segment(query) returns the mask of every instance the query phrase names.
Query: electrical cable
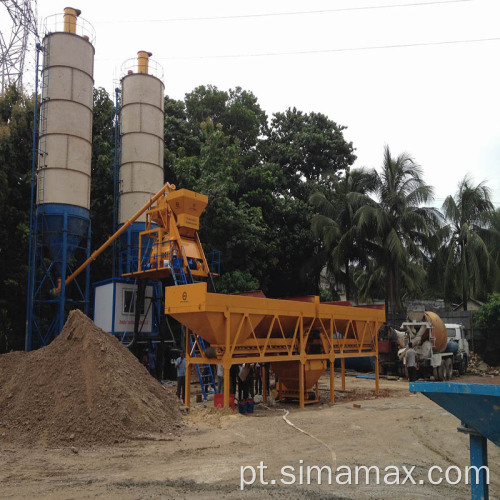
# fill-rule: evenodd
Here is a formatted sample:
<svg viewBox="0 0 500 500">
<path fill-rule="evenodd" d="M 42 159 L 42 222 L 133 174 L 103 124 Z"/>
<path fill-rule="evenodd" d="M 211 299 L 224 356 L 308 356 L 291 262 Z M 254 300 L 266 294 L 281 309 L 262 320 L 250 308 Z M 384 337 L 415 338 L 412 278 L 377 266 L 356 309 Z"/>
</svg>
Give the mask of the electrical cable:
<svg viewBox="0 0 500 500">
<path fill-rule="evenodd" d="M 294 424 L 287 418 L 290 412 L 288 410 L 282 409 L 285 413 L 282 418 L 289 425 L 300 432 L 310 437 L 318 442 L 328 449 L 331 454 L 333 467 L 334 469 L 337 461 L 336 452 L 327 444 L 323 441 L 311 434 L 305 431 Z"/>
<path fill-rule="evenodd" d="M 248 14 L 221 16 L 193 17 L 170 18 L 164 19 L 124 20 L 102 21 L 94 24 L 107 24 L 111 23 L 115 24 L 122 23 L 157 23 L 178 22 L 195 21 L 228 20 L 235 19 L 258 18 L 303 15 L 310 15 L 330 13 L 386 9 L 425 6 L 440 4 L 449 4 L 469 2 L 474 0 L 434 0 L 436 1 L 419 2 L 415 2 L 403 4 L 388 4 L 371 6 L 351 7 L 332 9 L 326 9 L 310 11 L 281 12 L 254 14 Z"/>
<path fill-rule="evenodd" d="M 348 52 L 386 49 L 419 47 L 445 45 L 499 41 L 500 37 L 491 37 L 491 38 L 459 40 L 453 40 L 430 42 L 418 42 L 406 44 L 383 45 L 377 46 L 369 46 L 353 47 L 333 49 L 324 49 L 284 52 L 275 52 L 248 54 L 239 54 L 200 56 L 189 56 L 185 57 L 181 56 L 158 58 L 158 60 L 175 60 L 210 59 L 233 58 L 256 57 L 284 56 L 291 55 L 305 55 L 325 53 Z"/>
</svg>

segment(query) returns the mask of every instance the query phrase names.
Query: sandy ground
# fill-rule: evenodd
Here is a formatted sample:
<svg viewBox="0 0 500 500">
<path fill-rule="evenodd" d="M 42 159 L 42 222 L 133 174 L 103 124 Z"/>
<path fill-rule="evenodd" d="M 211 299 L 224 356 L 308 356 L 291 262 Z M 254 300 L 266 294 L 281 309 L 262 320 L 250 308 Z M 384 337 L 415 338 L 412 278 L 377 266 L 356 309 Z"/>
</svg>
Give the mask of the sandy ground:
<svg viewBox="0 0 500 500">
<path fill-rule="evenodd" d="M 2 498 L 108 498 L 112 499 L 195 498 L 314 498 L 384 499 L 391 498 L 470 498 L 469 488 L 463 482 L 455 486 L 423 484 L 385 485 L 353 485 L 325 484 L 327 477 L 325 471 L 323 484 L 318 486 L 314 472 L 312 485 L 298 485 L 300 468 L 314 465 L 345 466 L 376 465 L 382 469 L 388 465 L 414 467 L 413 476 L 416 480 L 425 479 L 429 467 L 436 465 L 445 469 L 452 464 L 462 468 L 469 465 L 468 437 L 457 432 L 458 420 L 420 394 L 410 395 L 406 381 L 381 381 L 382 397 L 373 397 L 374 381 L 347 377 L 346 393 L 337 392 L 337 401 L 333 406 L 328 402 L 327 377 L 320 382 L 322 402 L 300 410 L 294 403 L 267 408 L 257 404 L 254 414 L 245 416 L 211 408 L 211 403 L 196 405 L 186 417 L 187 430 L 180 438 L 166 435 L 102 448 L 20 448 L 0 441 L 0 481 Z M 246 490 L 240 491 L 241 466 L 258 466 L 261 461 L 269 468 L 264 471 L 264 481 L 276 480 L 276 484 L 246 486 Z M 490 492 L 493 498 L 500 498 L 500 449 L 489 443 L 489 462 L 491 474 Z M 284 465 L 295 467 L 296 485 L 281 485 L 280 478 L 291 482 L 290 476 L 281 476 L 280 471 Z M 288 421 L 309 434 L 301 432 L 287 423 L 283 417 L 288 412 Z M 338 378 L 335 387 L 341 387 Z M 248 469 L 246 479 L 252 476 Z M 401 481 L 406 475 L 401 471 Z"/>
</svg>

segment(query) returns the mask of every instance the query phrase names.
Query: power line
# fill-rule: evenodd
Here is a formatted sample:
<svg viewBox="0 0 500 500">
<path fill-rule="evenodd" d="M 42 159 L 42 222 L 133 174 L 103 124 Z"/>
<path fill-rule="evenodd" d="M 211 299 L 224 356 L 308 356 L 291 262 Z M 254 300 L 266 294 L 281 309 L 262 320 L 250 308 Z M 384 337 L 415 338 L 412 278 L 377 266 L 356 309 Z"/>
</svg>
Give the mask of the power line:
<svg viewBox="0 0 500 500">
<path fill-rule="evenodd" d="M 446 45 L 499 41 L 500 37 L 493 37 L 489 38 L 460 40 L 454 40 L 430 42 L 420 42 L 404 44 L 353 47 L 333 49 L 322 49 L 299 51 L 240 54 L 187 56 L 174 56 L 157 58 L 158 61 L 163 60 L 189 60 L 212 59 L 243 58 L 270 57 L 296 55 L 305 55 L 327 53 L 333 53 L 348 52 L 402 48 L 420 47 Z M 115 60 L 114 58 L 96 58 L 95 61 L 110 61 Z"/>
<path fill-rule="evenodd" d="M 420 42 L 405 44 L 354 47 L 333 49 L 323 49 L 299 51 L 281 52 L 274 52 L 247 54 L 210 55 L 206 56 L 177 56 L 158 58 L 158 60 L 178 60 L 211 59 L 237 58 L 254 57 L 268 57 L 294 55 L 305 55 L 327 53 L 352 52 L 357 51 L 380 50 L 386 49 L 418 47 L 446 45 L 472 43 L 499 41 L 500 37 L 493 37 L 491 38 L 460 40 L 456 40 L 429 42 Z"/>
<path fill-rule="evenodd" d="M 113 20 L 96 22 L 95 24 L 153 23 L 183 22 L 190 21 L 202 21 L 258 18 L 286 16 L 325 14 L 326 13 L 374 10 L 411 7 L 436 5 L 439 4 L 448 4 L 470 2 L 474 0 L 437 0 L 417 3 L 393 4 L 370 6 L 354 7 L 350 7 L 334 9 L 328 9 L 309 11 L 282 12 L 253 14 L 231 15 L 225 16 L 189 17 L 158 19 L 153 19 Z"/>
</svg>

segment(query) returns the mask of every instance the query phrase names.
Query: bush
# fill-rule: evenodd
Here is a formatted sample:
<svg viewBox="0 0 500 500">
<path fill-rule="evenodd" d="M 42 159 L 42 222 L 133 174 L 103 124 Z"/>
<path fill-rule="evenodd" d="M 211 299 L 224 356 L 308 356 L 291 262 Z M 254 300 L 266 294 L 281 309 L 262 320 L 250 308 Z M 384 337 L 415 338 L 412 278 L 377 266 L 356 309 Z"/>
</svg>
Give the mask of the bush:
<svg viewBox="0 0 500 500">
<path fill-rule="evenodd" d="M 485 362 L 492 366 L 496 366 L 500 364 L 500 293 L 494 293 L 489 296 L 487 301 L 477 312 L 475 316 L 475 326 L 479 331 L 479 351 Z"/>
</svg>

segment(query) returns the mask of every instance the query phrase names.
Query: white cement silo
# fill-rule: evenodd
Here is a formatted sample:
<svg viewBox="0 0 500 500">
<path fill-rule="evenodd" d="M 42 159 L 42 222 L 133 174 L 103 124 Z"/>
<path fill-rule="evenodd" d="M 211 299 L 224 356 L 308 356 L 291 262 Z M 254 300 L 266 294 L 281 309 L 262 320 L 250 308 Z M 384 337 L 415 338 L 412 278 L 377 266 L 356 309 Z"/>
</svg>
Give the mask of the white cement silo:
<svg viewBox="0 0 500 500">
<path fill-rule="evenodd" d="M 164 183 L 163 163 L 164 147 L 164 85 L 160 78 L 152 74 L 149 58 L 151 54 L 141 50 L 133 69 L 128 69 L 126 74 L 122 79 L 122 100 L 120 120 L 121 132 L 121 158 L 119 176 L 120 181 L 119 214 L 118 220 L 119 224 L 125 223 L 155 193 L 160 190 Z M 136 221 L 144 223 L 145 218 L 144 214 Z M 159 74 L 156 66 L 155 73 Z"/>
</svg>

